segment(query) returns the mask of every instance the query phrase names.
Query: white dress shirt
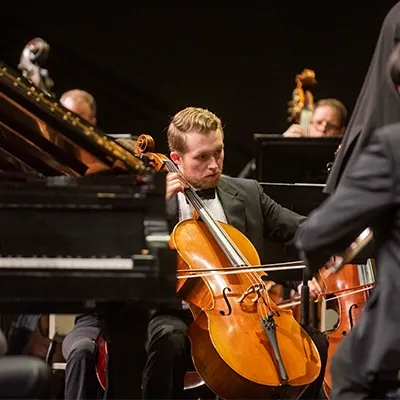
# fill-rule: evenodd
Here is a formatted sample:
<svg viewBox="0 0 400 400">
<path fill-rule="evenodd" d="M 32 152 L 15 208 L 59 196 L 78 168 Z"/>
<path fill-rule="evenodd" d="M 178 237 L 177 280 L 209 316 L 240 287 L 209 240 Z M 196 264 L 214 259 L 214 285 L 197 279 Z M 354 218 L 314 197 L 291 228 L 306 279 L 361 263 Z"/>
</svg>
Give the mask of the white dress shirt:
<svg viewBox="0 0 400 400">
<path fill-rule="evenodd" d="M 226 215 L 225 214 L 220 201 L 218 197 L 217 190 L 216 195 L 214 199 L 210 199 L 202 200 L 205 205 L 210 211 L 214 218 L 219 221 L 227 223 Z M 180 192 L 176 195 L 178 196 L 179 221 L 187 219 L 192 218 L 193 214 L 193 209 L 192 205 L 188 203 L 184 194 Z"/>
<path fill-rule="evenodd" d="M 213 216 L 219 221 L 223 222 L 227 222 L 226 216 L 222 207 L 222 205 L 218 197 L 217 191 L 214 199 L 210 199 L 202 200 Z M 179 221 L 192 218 L 194 209 L 193 209 L 192 205 L 187 202 L 185 195 L 181 192 L 177 193 L 178 199 L 178 205 Z M 184 301 L 182 301 L 182 308 L 185 310 L 189 309 L 188 304 Z"/>
</svg>

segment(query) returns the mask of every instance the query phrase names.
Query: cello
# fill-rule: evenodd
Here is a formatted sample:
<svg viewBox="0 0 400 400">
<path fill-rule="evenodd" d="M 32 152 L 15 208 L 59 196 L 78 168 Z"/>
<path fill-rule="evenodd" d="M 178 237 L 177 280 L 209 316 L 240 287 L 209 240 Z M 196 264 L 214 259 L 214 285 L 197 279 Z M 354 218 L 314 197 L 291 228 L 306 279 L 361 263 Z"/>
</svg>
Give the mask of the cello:
<svg viewBox="0 0 400 400">
<path fill-rule="evenodd" d="M 195 210 L 196 217 L 178 222 L 170 237 L 171 248 L 176 249 L 178 256 L 178 277 L 177 294 L 188 303 L 194 319 L 187 332 L 192 345 L 192 357 L 196 370 L 208 386 L 222 398 L 298 398 L 308 386 L 319 375 L 321 364 L 318 352 L 311 338 L 293 318 L 291 311 L 280 309 L 269 297 L 259 271 L 251 271 L 251 266 L 260 266 L 260 259 L 252 243 L 240 232 L 230 225 L 216 220 L 190 185 L 185 191 L 186 197 Z M 165 155 L 150 152 L 155 147 L 151 136 L 141 135 L 136 142 L 136 154 L 146 164 L 151 165 L 158 171 L 180 172 L 177 166 Z"/>
<path fill-rule="evenodd" d="M 319 330 L 324 333 L 329 345 L 328 349 L 327 362 L 323 383 L 323 389 L 327 398 L 331 400 L 332 383 L 330 365 L 331 360 L 336 351 L 337 347 L 343 338 L 348 334 L 358 321 L 360 314 L 364 307 L 374 287 L 374 275 L 371 265 L 344 264 L 338 272 L 339 273 L 325 277 L 326 266 L 319 270 L 318 275 L 318 281 L 321 287 L 322 292 L 314 302 L 320 305 L 318 318 L 319 322 Z M 278 303 L 279 308 L 287 308 L 293 310 L 293 314 L 297 321 L 300 321 L 300 296 L 291 299 L 285 300 Z M 333 311 L 337 316 L 337 320 L 331 329 L 325 330 L 326 311 Z"/>
<path fill-rule="evenodd" d="M 374 287 L 373 276 L 373 266 L 368 265 L 344 264 L 336 274 L 332 274 L 327 277 L 324 273 L 326 268 L 324 266 L 319 272 L 318 280 L 321 286 L 323 293 L 319 296 L 326 302 L 330 303 L 329 309 L 333 309 L 338 314 L 338 321 L 332 329 L 325 331 L 326 337 L 329 343 L 327 364 L 324 377 L 323 388 L 328 399 L 331 398 L 332 383 L 331 379 L 330 364 L 332 358 L 341 340 L 348 334 L 358 321 L 360 314 L 364 307 Z"/>
</svg>

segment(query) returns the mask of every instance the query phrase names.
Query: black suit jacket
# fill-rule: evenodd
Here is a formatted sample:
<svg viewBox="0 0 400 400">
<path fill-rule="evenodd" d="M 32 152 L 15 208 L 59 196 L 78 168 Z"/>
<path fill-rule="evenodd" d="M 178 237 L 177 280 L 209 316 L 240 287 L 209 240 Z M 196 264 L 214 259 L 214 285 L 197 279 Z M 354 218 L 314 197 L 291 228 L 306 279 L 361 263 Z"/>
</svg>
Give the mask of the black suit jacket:
<svg viewBox="0 0 400 400">
<path fill-rule="evenodd" d="M 373 132 L 364 150 L 347 171 L 335 192 L 317 209 L 310 214 L 307 220 L 299 229 L 295 239 L 296 246 L 305 253 L 312 269 L 317 270 L 322 261 L 326 261 L 329 255 L 343 250 L 367 227 L 372 227 L 374 234 L 375 246 L 374 255 L 377 267 L 377 282 L 372 295 L 369 299 L 359 321 L 346 340 L 353 340 L 355 345 L 351 346 L 351 358 L 357 361 L 357 368 L 362 374 L 374 377 L 380 371 L 400 370 L 400 304 L 399 300 L 400 288 L 400 124 L 393 124 Z"/>
<path fill-rule="evenodd" d="M 263 239 L 267 238 L 271 240 L 283 242 L 289 246 L 292 242 L 296 231 L 301 223 L 306 218 L 294 212 L 281 206 L 264 193 L 262 188 L 257 181 L 247 179 L 222 176 L 217 186 L 217 193 L 225 213 L 228 223 L 243 233 L 252 243 L 255 247 L 262 261 L 268 261 L 263 259 Z M 171 200 L 167 206 L 171 230 L 175 226 L 178 220 L 178 211 L 177 199 L 175 195 Z"/>
<path fill-rule="evenodd" d="M 287 246 L 292 245 L 295 233 L 300 225 L 307 218 L 281 206 L 264 193 L 263 189 L 257 181 L 243 178 L 234 178 L 223 175 L 217 186 L 217 193 L 225 213 L 228 223 L 243 233 L 252 243 L 255 247 L 263 263 L 269 261 L 264 259 L 263 254 L 263 239 L 266 238 L 270 240 L 284 242 Z M 167 204 L 167 215 L 169 226 L 171 233 L 178 221 L 178 205 L 177 196 L 173 196 Z M 296 288 L 300 282 L 296 281 L 283 281 L 278 282 L 289 288 Z M 182 303 L 178 300 L 176 304 L 176 308 L 180 309 Z M 160 308 L 154 315 L 163 312 Z"/>
</svg>

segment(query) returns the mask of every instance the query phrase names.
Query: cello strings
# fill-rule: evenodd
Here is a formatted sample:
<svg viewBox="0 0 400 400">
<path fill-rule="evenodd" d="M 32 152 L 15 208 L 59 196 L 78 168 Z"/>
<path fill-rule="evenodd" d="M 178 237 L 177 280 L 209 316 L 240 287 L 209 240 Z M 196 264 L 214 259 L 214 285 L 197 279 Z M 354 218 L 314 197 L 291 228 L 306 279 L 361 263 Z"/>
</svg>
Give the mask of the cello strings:
<svg viewBox="0 0 400 400">
<path fill-rule="evenodd" d="M 180 173 L 179 174 L 189 186 L 189 188 L 185 190 L 185 194 L 189 201 L 200 215 L 200 210 L 204 210 L 204 211 L 211 222 L 208 222 L 215 231 L 219 231 L 231 248 L 241 260 L 242 265 L 249 266 L 249 262 L 219 223 L 214 217 L 210 211 L 187 180 L 173 161 L 169 160 L 165 162 L 166 167 L 172 172 Z M 263 295 L 260 296 L 263 300 L 261 307 L 267 306 L 271 312 L 272 311 L 271 300 L 266 289 L 264 282 L 258 274 L 248 270 L 248 275 L 251 285 L 255 288 L 260 287 L 260 291 L 267 296 L 267 301 L 266 303 Z M 214 275 L 224 275 L 217 271 L 203 274 L 202 277 Z M 268 315 L 268 310 L 263 309 L 264 314 Z M 234 271 L 230 274 L 237 274 L 239 271 Z M 188 277 L 195 277 L 195 275 L 188 275 Z M 223 250 L 222 246 L 220 246 Z"/>
<path fill-rule="evenodd" d="M 258 266 L 238 267 L 232 267 L 220 268 L 205 270 L 179 270 L 178 273 L 186 272 L 190 275 L 183 275 L 177 276 L 177 279 L 185 279 L 203 277 L 215 275 L 221 275 L 238 274 L 259 271 L 257 270 L 266 271 L 280 271 L 285 270 L 304 269 L 305 267 L 304 265 L 294 266 L 295 267 L 290 266 L 276 267 L 266 268 L 262 265 Z"/>
<path fill-rule="evenodd" d="M 244 267 L 224 267 L 224 271 L 228 270 L 247 269 L 251 268 L 255 270 L 261 269 L 265 272 L 270 271 L 284 270 L 301 269 L 305 269 L 305 264 L 301 261 L 294 261 L 292 262 L 276 263 L 256 265 L 252 265 Z M 214 269 L 197 269 L 196 271 L 197 273 L 204 272 L 210 272 Z M 190 269 L 186 269 L 184 270 L 179 270 L 179 272 L 184 273 L 189 273 L 194 271 Z M 217 271 L 221 269 L 215 269 Z"/>
<path fill-rule="evenodd" d="M 370 286 L 360 289 L 351 291 L 351 292 L 340 294 L 342 295 L 335 295 L 334 292 L 328 294 L 332 294 L 334 296 L 331 298 L 325 299 L 325 302 L 336 300 L 340 298 L 348 296 L 370 290 L 375 286 L 372 282 Z M 301 304 L 301 301 L 296 299 L 292 302 L 281 305 L 278 304 L 278 307 L 282 308 L 286 308 Z M 320 302 L 320 298 L 317 299 L 312 302 L 316 303 Z M 324 297 L 324 294 L 322 294 L 318 297 Z M 347 289 L 350 290 L 352 289 Z"/>
<path fill-rule="evenodd" d="M 254 295 L 257 297 L 260 293 L 257 293 L 257 287 L 261 292 L 260 298 L 262 299 L 261 310 L 267 316 L 268 310 L 264 307 L 268 307 L 269 311 L 272 311 L 271 301 L 264 283 L 259 275 L 255 273 L 255 270 L 251 268 L 250 264 L 246 258 L 227 233 L 213 216 L 208 208 L 191 187 L 190 189 L 190 194 L 193 198 L 192 202 L 194 207 L 197 207 L 197 211 L 203 209 L 206 213 L 215 229 L 219 231 L 232 249 L 240 259 L 242 265 L 224 268 L 212 269 L 207 270 L 205 273 L 201 273 L 197 269 L 195 275 L 189 275 L 186 277 L 203 277 L 213 275 L 227 275 L 232 274 L 236 275 L 239 273 L 247 273 L 250 283 L 254 288 Z M 266 301 L 263 294 L 266 294 L 267 301 Z"/>
</svg>

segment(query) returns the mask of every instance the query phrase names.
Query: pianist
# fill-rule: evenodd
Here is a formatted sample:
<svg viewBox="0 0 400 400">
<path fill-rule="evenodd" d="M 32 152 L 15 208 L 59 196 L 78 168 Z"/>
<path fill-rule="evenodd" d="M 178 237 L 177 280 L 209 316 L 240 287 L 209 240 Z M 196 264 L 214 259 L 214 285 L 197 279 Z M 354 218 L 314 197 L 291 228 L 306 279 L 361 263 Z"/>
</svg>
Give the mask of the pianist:
<svg viewBox="0 0 400 400">
<path fill-rule="evenodd" d="M 98 387 L 97 380 L 95 373 L 95 363 L 96 361 L 94 352 L 95 348 L 94 342 L 99 334 L 100 330 L 100 322 L 96 315 L 78 315 L 76 319 L 74 328 L 67 336 L 63 343 L 63 355 L 67 362 L 66 367 L 65 399 L 74 399 L 76 400 L 96 397 Z M 21 314 L 14 319 L 9 330 L 8 337 L 8 354 L 13 355 L 22 354 L 29 341 L 32 332 L 36 329 L 40 316 L 35 314 Z M 96 103 L 92 95 L 85 91 L 76 89 L 65 92 L 60 99 L 60 103 L 66 108 L 75 113 L 92 124 L 96 124 Z M 91 159 L 86 159 L 90 165 Z"/>
<path fill-rule="evenodd" d="M 73 329 L 67 335 L 63 342 L 62 349 L 63 355 L 66 361 L 65 378 L 65 389 L 64 394 L 65 400 L 71 400 L 92 399 L 97 397 L 97 392 L 99 388 L 95 371 L 96 360 L 95 347 L 95 341 L 100 333 L 101 329 L 101 322 L 97 315 L 86 314 L 84 315 L 77 315 Z M 75 89 L 66 92 L 61 96 L 60 101 L 62 105 L 94 125 L 97 122 L 96 117 L 96 102 L 92 95 L 85 91 L 79 89 Z"/>
</svg>

